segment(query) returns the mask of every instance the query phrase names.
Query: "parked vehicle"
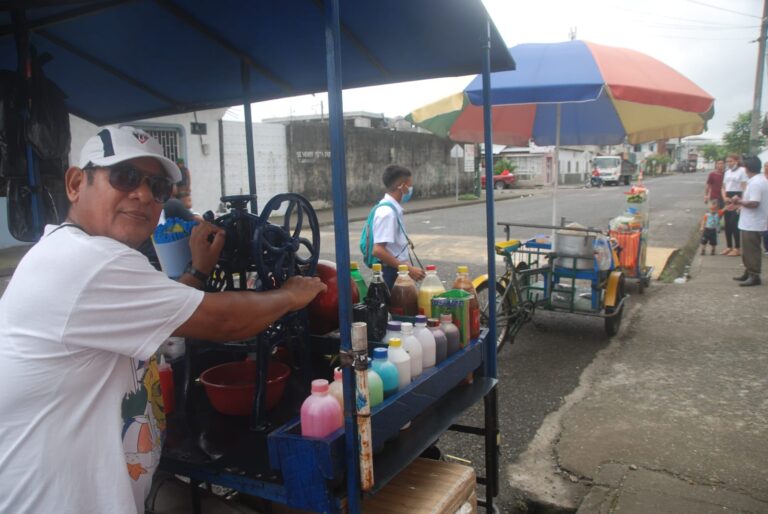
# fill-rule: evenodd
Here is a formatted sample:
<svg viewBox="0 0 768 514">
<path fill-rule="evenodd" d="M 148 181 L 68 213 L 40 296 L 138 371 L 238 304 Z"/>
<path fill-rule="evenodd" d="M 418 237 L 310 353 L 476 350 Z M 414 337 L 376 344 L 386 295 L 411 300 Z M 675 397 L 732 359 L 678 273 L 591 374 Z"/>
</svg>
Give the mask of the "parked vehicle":
<svg viewBox="0 0 768 514">
<path fill-rule="evenodd" d="M 513 187 L 517 180 L 517 176 L 507 170 L 505 170 L 501 174 L 493 176 L 493 186 L 495 190 L 500 190 Z M 486 187 L 486 179 L 485 175 L 481 175 L 481 187 L 484 188 Z"/>
<path fill-rule="evenodd" d="M 613 183 L 617 185 L 621 183 L 628 186 L 637 169 L 637 165 L 621 157 L 623 156 L 597 156 L 592 160 L 593 169 L 598 171 L 600 177 L 605 184 Z"/>
</svg>

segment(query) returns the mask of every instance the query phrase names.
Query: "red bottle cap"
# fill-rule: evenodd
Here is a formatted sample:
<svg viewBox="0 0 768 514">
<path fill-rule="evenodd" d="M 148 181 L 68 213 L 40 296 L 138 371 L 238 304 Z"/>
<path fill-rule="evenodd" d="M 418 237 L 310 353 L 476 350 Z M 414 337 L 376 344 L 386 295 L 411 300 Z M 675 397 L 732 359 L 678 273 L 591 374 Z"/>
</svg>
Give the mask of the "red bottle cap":
<svg viewBox="0 0 768 514">
<path fill-rule="evenodd" d="M 323 379 L 317 379 L 312 381 L 311 386 L 311 393 L 327 393 L 329 388 L 329 384 L 327 380 Z"/>
</svg>

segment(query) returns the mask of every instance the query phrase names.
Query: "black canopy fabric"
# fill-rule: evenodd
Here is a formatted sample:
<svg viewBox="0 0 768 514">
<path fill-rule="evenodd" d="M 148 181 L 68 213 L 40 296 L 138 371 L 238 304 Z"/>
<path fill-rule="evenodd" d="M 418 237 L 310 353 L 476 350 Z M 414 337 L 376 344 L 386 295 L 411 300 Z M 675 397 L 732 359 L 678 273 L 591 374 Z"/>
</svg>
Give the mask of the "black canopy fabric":
<svg viewBox="0 0 768 514">
<path fill-rule="evenodd" d="M 53 59 L 44 68 L 46 75 L 64 91 L 70 112 L 98 125 L 243 103 L 243 68 L 250 72 L 249 100 L 253 102 L 327 90 L 324 4 L 322 0 L 154 0 L 97 0 L 36 7 L 36 2 L 6 2 L 0 8 L 0 69 L 17 69 L 17 50 L 14 33 L 20 24 L 12 21 L 12 8 L 21 8 L 38 54 L 49 53 Z M 480 73 L 488 15 L 480 0 L 340 0 L 343 88 Z M 495 71 L 514 68 L 514 62 L 496 28 L 491 24 L 491 69 Z"/>
</svg>

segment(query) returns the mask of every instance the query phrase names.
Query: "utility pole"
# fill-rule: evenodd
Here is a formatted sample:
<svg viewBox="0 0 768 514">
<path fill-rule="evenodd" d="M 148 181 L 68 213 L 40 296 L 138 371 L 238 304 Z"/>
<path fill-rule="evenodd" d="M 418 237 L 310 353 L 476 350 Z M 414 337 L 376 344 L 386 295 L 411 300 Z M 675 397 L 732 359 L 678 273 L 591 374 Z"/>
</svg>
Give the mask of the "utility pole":
<svg viewBox="0 0 768 514">
<path fill-rule="evenodd" d="M 763 11 L 760 30 L 757 66 L 752 114 L 750 128 L 750 143 L 749 148 L 751 154 L 757 154 L 759 150 L 759 132 L 761 112 L 761 102 L 765 61 L 766 36 L 768 31 L 768 0 L 764 0 Z"/>
</svg>

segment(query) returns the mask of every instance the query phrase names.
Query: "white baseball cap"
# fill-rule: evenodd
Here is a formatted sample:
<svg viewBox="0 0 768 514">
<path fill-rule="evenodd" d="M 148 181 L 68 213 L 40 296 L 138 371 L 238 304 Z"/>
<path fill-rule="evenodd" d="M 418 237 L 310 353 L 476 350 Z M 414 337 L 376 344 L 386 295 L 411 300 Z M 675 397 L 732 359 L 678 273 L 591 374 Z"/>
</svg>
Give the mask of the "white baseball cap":
<svg viewBox="0 0 768 514">
<path fill-rule="evenodd" d="M 152 136 L 140 129 L 129 126 L 118 127 L 110 126 L 103 129 L 96 135 L 87 140 L 81 151 L 80 158 L 80 168 L 86 168 L 89 164 L 102 167 L 108 167 L 130 159 L 142 157 L 149 157 L 157 159 L 163 167 L 168 177 L 175 183 L 182 180 L 181 173 L 177 164 L 165 157 L 161 146 Z"/>
</svg>

